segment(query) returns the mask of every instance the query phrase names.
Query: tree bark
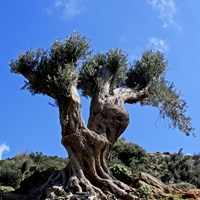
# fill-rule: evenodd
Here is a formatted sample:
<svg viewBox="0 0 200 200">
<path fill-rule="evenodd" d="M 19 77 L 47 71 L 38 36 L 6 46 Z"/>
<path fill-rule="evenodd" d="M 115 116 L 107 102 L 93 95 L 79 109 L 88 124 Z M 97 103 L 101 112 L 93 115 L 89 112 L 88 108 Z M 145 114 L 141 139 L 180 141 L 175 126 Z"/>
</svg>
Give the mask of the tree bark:
<svg viewBox="0 0 200 200">
<path fill-rule="evenodd" d="M 135 199 L 129 193 L 133 192 L 132 188 L 118 181 L 112 177 L 109 173 L 107 165 L 107 157 L 110 145 L 105 136 L 99 135 L 94 132 L 88 129 L 84 129 L 76 133 L 63 137 L 62 142 L 69 154 L 69 163 L 67 169 L 67 173 L 69 178 L 66 183 L 67 188 L 74 193 L 87 192 L 91 193 L 96 195 L 96 199 L 108 199 L 106 194 L 113 194 L 116 198 L 121 199 Z"/>
<path fill-rule="evenodd" d="M 64 184 L 72 193 L 88 192 L 96 195 L 96 199 L 107 199 L 107 193 L 114 195 L 117 199 L 134 199 L 134 195 L 130 193 L 134 191 L 134 190 L 128 186 L 120 182 L 110 175 L 107 165 L 108 156 L 112 146 L 127 126 L 129 122 L 129 117 L 128 113 L 124 108 L 124 102 L 116 95 L 111 95 L 107 97 L 100 92 L 92 99 L 91 110 L 88 126 L 87 128 L 83 121 L 81 113 L 81 105 L 80 98 L 74 86 L 72 86 L 69 97 L 58 99 L 58 102 L 60 114 L 60 119 L 62 130 L 62 143 L 69 154 L 69 163 L 65 171 L 65 177 Z"/>
<path fill-rule="evenodd" d="M 76 85 L 71 86 L 68 96 L 55 97 L 48 93 L 48 91 L 44 84 L 41 81 L 37 86 L 39 91 L 50 96 L 56 100 L 59 108 L 60 120 L 62 132 L 62 143 L 69 154 L 69 162 L 66 168 L 58 174 L 56 173 L 49 177 L 48 181 L 40 187 L 39 191 L 46 189 L 58 183 L 58 179 L 62 179 L 59 183 L 73 193 L 77 193 L 86 192 L 95 195 L 96 199 L 110 199 L 109 195 L 113 195 L 113 198 L 128 200 L 135 199 L 134 193 L 134 189 L 123 183 L 117 180 L 110 174 L 107 166 L 107 162 L 110 150 L 113 145 L 128 126 L 129 122 L 129 115 L 124 106 L 127 103 L 135 103 L 144 98 L 145 92 L 143 91 L 135 91 L 131 89 L 119 88 L 111 90 L 110 83 L 112 76 L 111 72 L 104 66 L 101 69 L 101 83 L 92 97 L 90 109 L 90 115 L 87 127 L 84 123 L 81 112 L 81 103 L 79 95 L 76 89 Z M 30 70 L 22 74 L 31 82 L 35 82 L 35 74 Z"/>
</svg>

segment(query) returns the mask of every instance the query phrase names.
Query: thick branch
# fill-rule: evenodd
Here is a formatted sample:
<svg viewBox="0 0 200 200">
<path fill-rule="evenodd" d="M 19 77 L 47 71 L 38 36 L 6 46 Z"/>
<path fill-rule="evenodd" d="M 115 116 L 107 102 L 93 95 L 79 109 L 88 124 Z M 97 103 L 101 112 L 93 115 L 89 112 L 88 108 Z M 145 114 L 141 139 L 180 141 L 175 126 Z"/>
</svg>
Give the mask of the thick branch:
<svg viewBox="0 0 200 200">
<path fill-rule="evenodd" d="M 57 99 L 58 104 L 59 108 L 60 116 L 60 121 L 62 129 L 62 134 L 63 136 L 68 135 L 75 133 L 81 129 L 85 129 L 85 127 L 86 127 L 82 118 L 81 109 L 81 103 L 79 95 L 77 92 L 76 87 L 72 85 L 70 91 L 69 96 L 67 97 L 61 97 Z"/>
<path fill-rule="evenodd" d="M 33 71 L 28 67 L 24 67 L 24 70 L 20 70 L 20 73 L 31 82 L 33 82 L 35 78 L 35 75 Z"/>
<path fill-rule="evenodd" d="M 111 144 L 113 144 L 124 131 L 127 127 L 129 123 L 129 115 L 125 108 L 125 103 L 130 103 L 132 104 L 141 101 L 145 98 L 145 90 L 142 90 L 138 91 L 128 88 L 116 88 L 118 89 L 114 89 L 112 94 L 106 92 L 102 90 L 102 91 L 95 92 L 97 93 L 93 96 L 91 103 L 90 111 L 90 115 L 88 123 L 88 128 L 96 133 L 105 135 L 107 137 Z"/>
<path fill-rule="evenodd" d="M 28 79 L 31 85 L 34 85 L 34 87 L 37 87 L 37 90 L 44 94 L 45 94 L 53 98 L 57 101 L 59 108 L 60 115 L 60 119 L 62 130 L 62 135 L 67 135 L 73 133 L 74 133 L 78 130 L 82 129 L 85 125 L 81 114 L 81 103 L 79 95 L 77 92 L 76 88 L 73 84 L 70 88 L 69 95 L 65 96 L 54 96 L 45 85 L 43 81 L 44 80 L 39 79 L 33 71 L 28 67 L 23 67 L 23 70 L 20 70 L 20 72 L 24 77 Z"/>
<path fill-rule="evenodd" d="M 21 74 L 29 81 L 30 85 L 35 85 L 33 86 L 37 87 L 37 90 L 44 94 L 45 94 L 55 99 L 55 96 L 48 90 L 43 82 L 44 81 L 40 79 L 36 76 L 35 72 L 32 71 L 30 67 L 23 67 L 23 69 L 21 69 L 19 73 Z"/>
<path fill-rule="evenodd" d="M 143 100 L 146 98 L 146 88 L 138 91 L 139 90 L 135 90 L 130 88 L 115 88 L 113 92 L 115 97 L 120 96 L 122 98 L 124 103 L 126 103 L 133 104 Z"/>
<path fill-rule="evenodd" d="M 99 93 L 104 95 L 109 93 L 110 89 L 110 86 L 113 75 L 113 73 L 111 73 L 111 71 L 107 65 L 103 65 L 105 66 L 100 66 L 99 69 L 99 75 L 100 79 L 98 85 Z"/>
<path fill-rule="evenodd" d="M 88 123 L 88 128 L 98 134 L 103 135 L 108 139 L 111 144 L 114 144 L 118 137 L 123 133 L 127 126 L 129 122 L 129 115 L 127 111 L 125 110 L 124 105 L 123 99 L 119 96 L 114 96 L 108 93 L 102 93 L 100 92 L 99 94 L 95 94 L 92 99 L 91 104 L 90 111 L 90 115 Z"/>
</svg>

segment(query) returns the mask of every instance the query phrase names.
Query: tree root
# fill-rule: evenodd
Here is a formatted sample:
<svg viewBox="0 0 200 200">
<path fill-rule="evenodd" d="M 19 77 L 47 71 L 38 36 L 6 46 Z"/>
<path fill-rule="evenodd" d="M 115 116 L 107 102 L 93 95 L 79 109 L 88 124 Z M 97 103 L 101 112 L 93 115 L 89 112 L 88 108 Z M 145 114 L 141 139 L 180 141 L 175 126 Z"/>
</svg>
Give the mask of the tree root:
<svg viewBox="0 0 200 200">
<path fill-rule="evenodd" d="M 109 174 L 109 172 L 106 161 L 108 153 L 110 148 L 110 144 L 106 138 L 88 130 L 83 130 L 73 134 L 62 138 L 62 142 L 65 147 L 68 151 L 70 160 L 67 167 L 61 171 L 55 170 L 36 184 L 28 191 L 31 196 L 40 197 L 38 198 L 42 200 L 43 196 L 55 196 L 56 191 L 61 189 L 60 193 L 69 192 L 75 194 L 86 193 L 95 196 L 96 200 L 105 200 L 114 199 L 131 200 L 136 199 L 135 195 L 135 190 L 127 185 L 117 180 Z M 114 196 L 111 199 L 110 196 Z M 50 193 L 46 194 L 50 191 Z"/>
<path fill-rule="evenodd" d="M 22 181 L 20 188 L 16 190 L 16 193 L 23 194 L 28 194 L 31 199 L 39 200 L 52 199 L 61 199 L 65 196 L 65 199 L 71 199 L 75 196 L 82 196 L 81 200 L 82 199 L 89 199 L 98 200 L 106 200 L 115 199 L 130 200 L 139 199 L 135 195 L 135 190 L 127 185 L 109 177 L 107 174 L 107 179 L 103 179 L 97 176 L 93 177 L 93 180 L 88 180 L 81 170 L 75 175 L 66 180 L 67 177 L 69 177 L 69 168 L 59 171 L 55 169 L 50 175 L 45 172 L 40 172 L 40 179 L 37 175 L 38 182 L 32 184 L 32 178 L 30 177 Z M 27 189 L 27 183 L 31 186 Z M 43 180 L 45 175 L 45 180 Z"/>
</svg>

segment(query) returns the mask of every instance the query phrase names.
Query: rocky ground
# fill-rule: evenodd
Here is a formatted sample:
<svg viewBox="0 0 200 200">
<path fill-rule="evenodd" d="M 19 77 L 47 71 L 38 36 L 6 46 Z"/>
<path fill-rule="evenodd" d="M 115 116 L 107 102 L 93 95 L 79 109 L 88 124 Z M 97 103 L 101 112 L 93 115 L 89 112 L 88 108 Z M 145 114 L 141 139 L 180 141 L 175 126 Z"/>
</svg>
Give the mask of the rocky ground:
<svg viewBox="0 0 200 200">
<path fill-rule="evenodd" d="M 192 200 L 200 200 L 200 189 L 179 189 L 174 185 L 166 185 L 154 177 L 148 174 L 144 173 L 140 173 L 140 175 L 136 178 L 131 177 L 125 174 L 121 174 L 120 177 L 121 180 L 136 189 L 135 191 L 138 197 L 137 199 L 145 200 L 146 199 L 171 200 L 179 200 L 183 199 Z M 20 188 L 13 192 L 0 192 L 0 200 L 54 200 L 98 200 L 93 196 L 86 193 L 81 193 L 73 195 L 64 191 L 61 187 L 57 186 L 53 186 L 45 191 L 40 197 L 31 197 L 26 195 L 36 182 L 36 178 L 42 180 L 46 179 L 47 171 L 37 175 L 37 177 L 30 177 L 22 183 Z M 112 197 L 108 197 L 109 200 L 113 199 Z"/>
</svg>

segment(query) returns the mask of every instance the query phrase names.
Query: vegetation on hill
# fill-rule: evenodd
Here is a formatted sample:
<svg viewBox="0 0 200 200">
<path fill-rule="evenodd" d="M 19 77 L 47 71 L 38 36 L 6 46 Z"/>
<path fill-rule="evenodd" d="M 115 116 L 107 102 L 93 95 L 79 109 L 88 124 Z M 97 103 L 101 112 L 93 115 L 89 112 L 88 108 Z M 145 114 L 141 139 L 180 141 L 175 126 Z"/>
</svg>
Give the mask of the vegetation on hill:
<svg viewBox="0 0 200 200">
<path fill-rule="evenodd" d="M 37 153 L 25 154 L 20 154 L 16 155 L 13 159 L 0 160 L 0 186 L 10 186 L 14 188 L 18 187 L 20 182 L 34 173 L 39 171 L 43 171 L 48 169 L 49 168 L 54 168 L 61 169 L 65 167 L 67 162 L 67 159 L 61 158 L 56 157 L 58 156 L 46 156 L 39 152 L 35 152 Z"/>
<path fill-rule="evenodd" d="M 200 188 L 200 155 L 184 155 L 181 150 L 177 153 L 171 154 L 167 152 L 161 153 L 148 154 L 144 149 L 137 145 L 132 143 L 127 142 L 123 139 L 119 139 L 113 147 L 110 157 L 110 163 L 112 173 L 113 171 L 113 166 L 117 164 L 121 166 L 121 168 L 126 168 L 128 172 L 134 175 L 138 175 L 141 172 L 146 172 L 159 179 L 165 184 L 188 183 L 195 185 L 198 188 Z"/>
<path fill-rule="evenodd" d="M 152 175 L 160 180 L 166 184 L 178 184 L 183 187 L 189 183 L 200 189 L 200 155 L 185 155 L 180 151 L 174 154 L 164 153 L 160 153 L 148 154 L 144 149 L 137 145 L 133 143 L 127 142 L 123 139 L 119 139 L 113 147 L 109 159 L 109 167 L 112 174 L 118 178 L 122 178 L 121 173 L 137 177 L 141 171 Z M 36 153 L 26 154 L 20 154 L 11 159 L 1 160 L 0 163 L 0 186 L 9 186 L 15 188 L 17 188 L 22 180 L 36 172 L 44 171 L 50 169 L 50 168 L 61 169 L 65 167 L 69 159 L 59 158 L 56 156 L 46 156 L 41 153 L 37 152 Z"/>
</svg>

